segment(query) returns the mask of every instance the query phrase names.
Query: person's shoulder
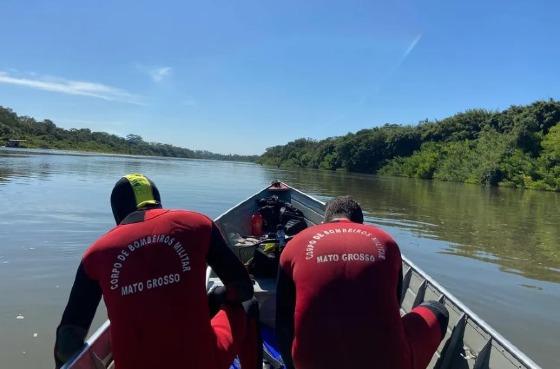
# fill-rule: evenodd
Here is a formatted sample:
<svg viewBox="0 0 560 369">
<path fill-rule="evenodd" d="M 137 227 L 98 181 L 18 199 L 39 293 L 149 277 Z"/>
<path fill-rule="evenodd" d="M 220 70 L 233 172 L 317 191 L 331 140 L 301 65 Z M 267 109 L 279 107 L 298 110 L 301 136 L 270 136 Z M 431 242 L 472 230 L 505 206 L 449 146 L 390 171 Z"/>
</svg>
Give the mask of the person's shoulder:
<svg viewBox="0 0 560 369">
<path fill-rule="evenodd" d="M 379 241 L 380 245 L 382 245 L 385 250 L 387 257 L 391 260 L 395 260 L 400 265 L 401 256 L 400 249 L 396 241 L 388 232 L 377 226 L 369 224 L 364 224 L 364 226 L 372 235 L 375 239 Z"/>
<path fill-rule="evenodd" d="M 370 232 L 377 238 L 384 241 L 389 242 L 395 242 L 394 239 L 388 232 L 381 228 L 375 225 L 369 224 L 361 224 L 362 227 Z"/>
<path fill-rule="evenodd" d="M 292 241 L 296 240 L 301 240 L 312 237 L 314 233 L 315 234 L 323 229 L 325 224 L 320 223 L 322 224 L 313 225 L 306 228 L 300 231 L 300 232 L 293 236 Z"/>
<path fill-rule="evenodd" d="M 313 235 L 320 231 L 322 224 L 318 225 L 314 225 L 306 228 L 298 233 L 289 240 L 285 248 L 282 253 L 281 257 L 284 261 L 295 258 L 298 253 L 298 250 L 305 246 L 309 240 L 313 239 Z"/>
<path fill-rule="evenodd" d="M 199 220 L 212 221 L 208 216 L 202 213 L 195 211 L 184 209 L 165 209 L 167 210 L 166 215 L 181 218 L 187 218 Z"/>
<path fill-rule="evenodd" d="M 182 209 L 169 209 L 165 215 L 167 218 L 172 218 L 176 221 L 180 222 L 180 224 L 192 226 L 198 225 L 203 226 L 211 226 L 213 223 L 212 219 L 206 215 L 195 211 L 186 210 Z"/>
<path fill-rule="evenodd" d="M 107 248 L 111 247 L 114 243 L 114 237 L 118 237 L 119 232 L 120 228 L 119 226 L 115 226 L 109 230 L 105 233 L 97 238 L 94 242 L 87 247 L 82 257 L 82 261 L 86 261 L 92 257 L 92 256 L 102 254 Z"/>
</svg>

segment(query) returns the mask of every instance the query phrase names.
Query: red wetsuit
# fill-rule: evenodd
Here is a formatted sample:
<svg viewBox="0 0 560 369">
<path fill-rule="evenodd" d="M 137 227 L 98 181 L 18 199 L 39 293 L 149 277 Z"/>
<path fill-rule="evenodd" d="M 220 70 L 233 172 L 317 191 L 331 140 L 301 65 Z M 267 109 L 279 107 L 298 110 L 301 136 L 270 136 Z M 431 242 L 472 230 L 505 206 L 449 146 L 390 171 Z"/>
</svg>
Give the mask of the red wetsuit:
<svg viewBox="0 0 560 369">
<path fill-rule="evenodd" d="M 306 229 L 289 242 L 281 256 L 277 296 L 277 331 L 283 357 L 289 368 L 306 369 L 376 368 L 383 369 L 424 369 L 441 341 L 441 327 L 436 313 L 423 305 L 401 319 L 399 310 L 400 286 L 402 279 L 402 262 L 398 246 L 388 234 L 375 227 L 346 221 L 340 221 L 319 225 Z"/>
<path fill-rule="evenodd" d="M 222 309 L 211 321 L 205 283 L 206 264 L 211 265 L 227 287 L 230 300 L 246 300 L 252 297 L 252 285 L 244 268 L 228 247 L 214 224 L 209 218 L 194 212 L 155 209 L 134 213 L 88 248 L 84 255 L 67 307 L 63 316 L 61 326 L 74 325 L 88 329 L 102 292 L 111 324 L 111 340 L 116 369 L 173 368 L 226 369 L 242 348 L 241 342 L 248 336 L 246 317 L 241 306 Z"/>
</svg>

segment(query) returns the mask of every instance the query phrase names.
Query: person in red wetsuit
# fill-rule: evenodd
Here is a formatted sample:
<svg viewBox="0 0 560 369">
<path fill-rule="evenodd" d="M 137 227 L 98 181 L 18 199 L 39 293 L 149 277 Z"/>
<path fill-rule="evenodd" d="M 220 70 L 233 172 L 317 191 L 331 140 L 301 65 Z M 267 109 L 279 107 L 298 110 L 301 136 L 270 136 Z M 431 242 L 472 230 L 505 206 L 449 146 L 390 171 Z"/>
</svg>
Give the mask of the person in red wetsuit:
<svg viewBox="0 0 560 369">
<path fill-rule="evenodd" d="M 289 241 L 281 256 L 277 287 L 276 331 L 282 356 L 287 368 L 316 369 L 376 368 L 381 369 L 425 369 L 445 334 L 448 321 L 448 312 L 442 304 L 435 302 L 423 303 L 404 316 L 400 317 L 400 301 L 402 285 L 402 263 L 399 249 L 395 241 L 388 234 L 376 227 L 363 224 L 363 214 L 358 203 L 347 196 L 336 198 L 326 206 L 325 223 L 308 228 Z"/>
<path fill-rule="evenodd" d="M 244 369 L 257 369 L 262 365 L 257 327 L 258 312 L 253 295 L 252 283 L 244 267 L 229 248 L 216 225 L 206 216 L 190 211 L 162 209 L 158 190 L 151 180 L 140 174 L 132 174 L 119 179 L 111 194 L 111 204 L 117 226 L 104 235 L 87 249 L 79 266 L 67 305 L 56 333 L 55 360 L 58 368 L 81 348 L 102 295 L 111 323 L 111 342 L 116 369 L 190 368 L 195 369 L 227 369 L 237 354 Z M 206 264 L 211 266 L 224 283 L 225 287 L 217 288 L 208 297 L 205 282 Z"/>
</svg>

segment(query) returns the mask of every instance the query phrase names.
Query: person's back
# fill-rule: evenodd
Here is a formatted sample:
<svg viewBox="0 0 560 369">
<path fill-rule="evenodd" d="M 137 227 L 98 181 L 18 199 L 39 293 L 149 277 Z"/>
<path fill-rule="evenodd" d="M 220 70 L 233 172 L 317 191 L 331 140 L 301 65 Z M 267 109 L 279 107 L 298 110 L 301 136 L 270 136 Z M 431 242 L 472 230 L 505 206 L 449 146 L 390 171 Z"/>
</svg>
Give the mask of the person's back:
<svg viewBox="0 0 560 369">
<path fill-rule="evenodd" d="M 99 239 L 84 253 L 69 300 L 57 332 L 55 358 L 58 367 L 78 349 L 89 327 L 101 295 L 104 299 L 111 324 L 111 343 L 116 369 L 190 368 L 195 369 L 227 369 L 237 353 L 249 369 L 256 369 L 259 360 L 256 321 L 247 315 L 240 303 L 252 297 L 252 286 L 246 270 L 228 247 L 216 226 L 208 217 L 191 211 L 162 209 L 157 188 L 146 178 L 140 175 L 132 175 L 121 178 L 110 196 L 117 226 Z M 224 282 L 225 288 L 216 289 L 210 297 L 215 315 L 212 320 L 205 282 L 207 262 Z M 257 308 L 251 303 L 247 303 L 247 311 Z"/>
<path fill-rule="evenodd" d="M 202 215 L 190 212 L 153 209 L 145 212 L 144 221 L 119 225 L 89 248 L 83 259 L 86 273 L 93 279 L 99 281 L 112 325 L 112 344 L 115 361 L 121 368 L 141 368 L 168 367 L 176 365 L 180 357 L 193 368 L 202 368 L 211 353 L 203 351 L 211 346 L 211 328 L 209 319 L 199 319 L 210 315 L 207 304 L 193 304 L 192 301 L 202 301 L 206 299 L 205 281 L 206 257 L 209 248 L 212 222 Z"/>
<path fill-rule="evenodd" d="M 429 331 L 425 338 L 429 346 L 423 356 L 415 352 L 407 333 L 407 323 L 403 324 L 399 309 L 402 261 L 397 244 L 388 234 L 373 226 L 361 224 L 361 211 L 357 221 L 349 221 L 352 216 L 326 219 L 327 223 L 308 228 L 290 241 L 281 256 L 277 296 L 277 328 L 283 356 L 289 366 L 301 369 L 322 368 L 380 368 L 403 369 L 419 368 L 433 353 L 441 338 L 439 325 Z M 346 197 L 339 201 L 350 201 Z"/>
</svg>

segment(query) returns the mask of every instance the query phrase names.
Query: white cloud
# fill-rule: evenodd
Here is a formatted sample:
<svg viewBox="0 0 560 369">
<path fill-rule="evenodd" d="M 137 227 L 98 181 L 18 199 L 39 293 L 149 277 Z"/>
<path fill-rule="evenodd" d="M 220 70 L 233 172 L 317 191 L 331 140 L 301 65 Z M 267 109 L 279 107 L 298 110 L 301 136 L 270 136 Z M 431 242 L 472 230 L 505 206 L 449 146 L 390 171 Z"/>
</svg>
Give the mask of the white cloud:
<svg viewBox="0 0 560 369">
<path fill-rule="evenodd" d="M 147 75 L 153 82 L 158 83 L 168 78 L 172 75 L 173 68 L 168 66 L 163 66 L 147 65 L 140 63 L 134 63 L 134 67 L 140 72 Z"/>
<path fill-rule="evenodd" d="M 375 95 L 379 94 L 388 82 L 403 64 L 409 56 L 414 50 L 423 37 L 423 33 L 418 33 L 414 38 L 408 45 L 399 58 L 396 63 L 387 73 L 384 78 L 380 83 L 376 85 L 371 88 L 371 93 Z M 370 96 L 366 95 L 363 95 L 358 97 L 356 104 L 360 106 L 370 102 Z"/>
<path fill-rule="evenodd" d="M 414 49 L 421 39 L 422 38 L 422 34 L 418 34 L 413 40 L 409 46 L 405 51 L 402 58 L 403 60 L 404 61 Z"/>
<path fill-rule="evenodd" d="M 172 67 L 155 67 L 157 68 L 152 68 L 147 71 L 154 82 L 160 82 L 167 77 L 169 77 L 172 71 Z"/>
<path fill-rule="evenodd" d="M 389 72 L 387 75 L 387 80 L 395 74 L 399 68 L 403 65 L 406 60 L 416 47 L 422 38 L 424 36 L 420 33 L 415 36 L 415 37 L 410 43 L 401 56 L 395 65 Z M 377 92 L 379 92 L 382 86 L 378 86 Z"/>
<path fill-rule="evenodd" d="M 399 68 L 405 61 L 415 48 L 422 38 L 422 34 L 420 33 L 415 37 L 404 52 L 399 61 L 395 69 L 395 70 Z"/>
<path fill-rule="evenodd" d="M 84 81 L 69 80 L 57 77 L 39 76 L 35 74 L 28 77 L 16 76 L 8 72 L 0 71 L 0 83 L 22 86 L 42 90 L 67 94 L 92 97 L 110 101 L 115 101 L 141 105 L 140 97 L 132 94 L 122 89 L 94 82 Z"/>
</svg>

